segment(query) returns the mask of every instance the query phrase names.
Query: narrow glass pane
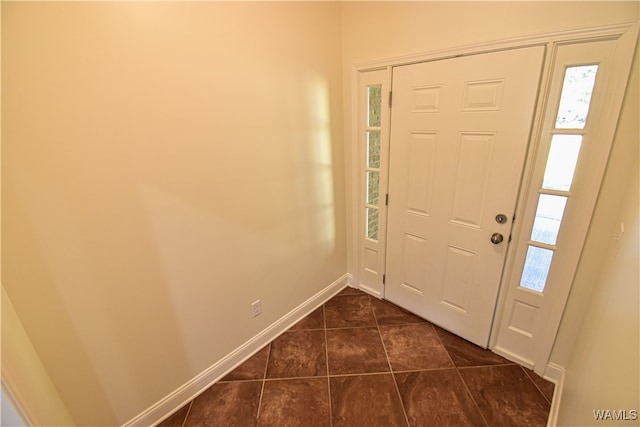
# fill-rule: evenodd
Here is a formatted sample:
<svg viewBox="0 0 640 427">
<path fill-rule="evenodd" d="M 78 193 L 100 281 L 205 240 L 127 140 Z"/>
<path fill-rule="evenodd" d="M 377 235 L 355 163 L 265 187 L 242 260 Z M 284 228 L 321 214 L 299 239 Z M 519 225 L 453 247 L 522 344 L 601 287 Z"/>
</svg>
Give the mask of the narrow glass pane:
<svg viewBox="0 0 640 427">
<path fill-rule="evenodd" d="M 372 168 L 380 168 L 380 131 L 367 131 L 367 167 Z"/>
<path fill-rule="evenodd" d="M 368 123 L 367 121 L 369 127 L 381 127 L 381 85 L 374 85 L 372 86 L 368 86 Z"/>
<path fill-rule="evenodd" d="M 548 189 L 567 191 L 571 188 L 573 178 L 582 141 L 582 135 L 561 135 L 557 134 L 553 135 L 544 176 L 543 184 L 543 188 Z"/>
<path fill-rule="evenodd" d="M 534 223 L 531 236 L 531 240 L 548 244 L 555 245 L 567 200 L 568 197 L 542 194 L 540 195 Z"/>
<path fill-rule="evenodd" d="M 366 208 L 366 237 L 374 240 L 378 240 L 378 221 L 379 213 L 378 209 L 374 208 Z"/>
<path fill-rule="evenodd" d="M 521 286 L 535 291 L 542 292 L 544 289 L 551 264 L 553 254 L 552 250 L 529 246 L 520 283 Z"/>
<path fill-rule="evenodd" d="M 565 75 L 556 123 L 556 128 L 563 129 L 583 129 L 586 122 L 591 98 L 595 82 L 598 65 L 573 66 L 566 69 Z"/>
<path fill-rule="evenodd" d="M 377 206 L 379 201 L 379 172 L 373 171 L 367 171 L 367 204 Z"/>
</svg>

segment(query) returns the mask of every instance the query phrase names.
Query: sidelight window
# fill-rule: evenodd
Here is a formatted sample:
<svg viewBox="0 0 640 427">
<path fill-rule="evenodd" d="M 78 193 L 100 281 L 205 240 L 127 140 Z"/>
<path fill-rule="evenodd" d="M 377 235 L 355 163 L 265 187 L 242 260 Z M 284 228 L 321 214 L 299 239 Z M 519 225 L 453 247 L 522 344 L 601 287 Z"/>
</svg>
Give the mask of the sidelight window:
<svg viewBox="0 0 640 427">
<path fill-rule="evenodd" d="M 368 107 L 366 125 L 366 163 L 365 167 L 366 197 L 365 213 L 366 217 L 365 224 L 366 228 L 365 233 L 366 237 L 373 240 L 378 240 L 379 217 L 380 203 L 380 148 L 382 96 L 381 97 L 382 85 L 378 84 L 367 87 L 367 105 Z"/>
<path fill-rule="evenodd" d="M 566 70 L 555 122 L 555 126 L 551 133 L 549 149 L 543 181 L 539 192 L 537 209 L 530 236 L 526 258 L 519 286 L 538 292 L 543 292 L 552 263 L 554 254 L 557 249 L 557 242 L 565 209 L 571 198 L 571 190 L 578 161 L 583 138 L 586 134 L 586 127 L 591 99 L 595 84 L 598 66 L 594 64 L 568 67 Z"/>
</svg>

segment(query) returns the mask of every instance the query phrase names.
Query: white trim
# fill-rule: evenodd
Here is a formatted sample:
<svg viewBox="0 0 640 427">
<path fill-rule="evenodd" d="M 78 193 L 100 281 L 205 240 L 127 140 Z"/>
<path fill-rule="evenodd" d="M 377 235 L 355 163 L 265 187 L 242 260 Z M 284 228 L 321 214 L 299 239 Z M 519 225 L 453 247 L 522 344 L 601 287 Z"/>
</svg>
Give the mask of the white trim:
<svg viewBox="0 0 640 427">
<path fill-rule="evenodd" d="M 491 351 L 513 362 L 532 370 L 534 369 L 534 362 L 531 360 L 522 357 L 499 346 L 495 346 L 497 347 L 490 348 Z"/>
<path fill-rule="evenodd" d="M 586 28 L 574 29 L 556 32 L 521 36 L 504 39 L 483 42 L 413 54 L 404 55 L 388 58 L 358 62 L 354 65 L 355 71 L 370 71 L 379 69 L 389 66 L 397 66 L 467 55 L 492 52 L 492 51 L 526 47 L 546 44 L 550 42 L 563 43 L 580 40 L 600 39 L 608 37 L 617 37 L 625 33 L 628 29 L 637 24 L 636 22 L 627 22 L 618 24 Z"/>
<path fill-rule="evenodd" d="M 358 118 L 359 102 L 358 96 L 359 90 L 359 71 L 352 67 L 351 76 L 351 121 L 353 125 L 351 127 L 351 190 L 351 216 L 350 220 L 351 228 L 351 253 L 352 259 L 350 265 L 352 277 L 352 286 L 357 287 L 361 279 L 360 268 L 361 263 L 360 248 L 360 231 L 359 204 L 361 199 L 360 192 L 360 181 L 359 177 L 360 171 L 359 167 L 360 163 L 358 130 L 359 116 Z"/>
<path fill-rule="evenodd" d="M 543 376 L 546 379 L 556 384 L 557 385 L 564 378 L 565 368 L 557 364 L 551 362 L 548 363 Z"/>
<path fill-rule="evenodd" d="M 345 274 L 331 284 L 295 308 L 278 320 L 245 343 L 180 387 L 123 425 L 123 427 L 143 426 L 156 425 L 167 418 L 177 410 L 203 392 L 218 380 L 222 378 L 296 323 L 316 309 L 347 286 L 351 278 L 351 274 Z"/>
<path fill-rule="evenodd" d="M 355 284 L 354 278 L 352 274 L 348 273 L 344 275 L 346 276 L 346 282 L 348 287 L 357 288 L 357 287 Z"/>
<path fill-rule="evenodd" d="M 12 409 L 25 426 L 30 426 L 35 424 L 31 422 L 29 417 L 13 394 L 5 380 L 3 376 L 0 380 L 0 386 L 3 394 L 12 406 L 14 408 L 8 408 L 5 410 L 9 411 Z"/>
<path fill-rule="evenodd" d="M 556 427 L 559 413 L 565 377 L 565 369 L 557 365 L 552 363 L 548 364 L 546 372 L 552 374 L 548 376 L 545 373 L 545 379 L 549 380 L 555 383 L 554 391 L 547 423 L 547 427 Z M 555 380 L 550 376 L 553 375 L 556 379 Z"/>
<path fill-rule="evenodd" d="M 572 241 L 580 241 L 580 245 L 577 251 L 566 250 L 575 254 L 575 259 L 571 263 L 571 274 L 566 276 L 571 279 L 569 285 L 562 293 L 555 291 L 553 297 L 553 308 L 543 335 L 547 338 L 537 350 L 535 362 L 542 369 L 549 360 L 561 322 L 578 266 L 582 259 L 582 254 L 589 230 L 593 213 L 597 205 L 600 191 L 606 170 L 609 164 L 610 153 L 618 127 L 618 123 L 635 53 L 640 24 L 637 22 L 630 25 L 619 35 L 614 55 L 611 61 L 612 68 L 610 72 L 611 77 L 607 84 L 607 95 L 603 101 L 601 112 L 597 124 L 592 131 L 593 139 L 599 141 L 597 162 L 590 162 L 591 167 L 588 176 L 589 180 L 580 184 L 585 188 L 596 187 L 594 192 L 585 191 L 580 196 L 583 209 L 588 205 L 588 210 L 582 218 L 585 222 L 581 231 L 573 235 Z M 553 332 L 553 336 L 549 336 L 549 332 Z"/>
<path fill-rule="evenodd" d="M 554 266 L 549 273 L 547 290 L 538 297 L 521 290 L 519 280 L 529 242 L 528 238 L 533 222 L 546 161 L 550 134 L 555 131 L 555 111 L 550 110 L 557 106 L 564 74 L 564 65 L 576 60 L 577 51 L 592 61 L 596 52 L 584 51 L 588 45 L 581 41 L 554 43 L 548 53 L 553 57 L 547 62 L 551 69 L 545 81 L 546 86 L 543 103 L 539 109 L 544 112 L 531 143 L 536 153 L 529 158 L 530 168 L 522 185 L 517 218 L 513 235 L 512 248 L 508 257 L 502 282 L 502 292 L 495 319 L 491 346 L 503 352 L 508 348 L 514 353 L 523 352 L 521 357 L 531 361 L 537 374 L 543 375 L 552 352 L 575 274 L 581 255 L 604 172 L 609 158 L 609 151 L 617 126 L 618 116 L 624 95 L 638 32 L 638 23 L 627 26 L 624 34 L 608 34 L 599 39 L 587 32 L 584 42 L 598 42 L 607 41 L 614 45 L 613 56 L 607 60 L 606 74 L 602 74 L 599 85 L 599 95 L 594 96 L 592 118 L 588 129 L 590 145 L 586 145 L 574 179 L 576 192 L 571 194 L 572 201 L 564 215 L 562 235 L 559 239 L 562 246 L 554 255 Z M 520 299 L 538 308 L 538 320 L 531 332 L 535 338 L 529 342 L 509 330 L 507 315 L 515 299 Z M 601 110 L 600 114 L 594 112 L 597 104 Z"/>
<path fill-rule="evenodd" d="M 631 21 L 617 24 L 568 30 L 534 35 L 528 35 L 455 47 L 388 58 L 358 62 L 353 65 L 352 74 L 352 121 L 352 174 L 355 178 L 353 184 L 353 204 L 356 216 L 351 218 L 356 233 L 358 226 L 357 218 L 358 201 L 360 197 L 357 176 L 359 170 L 358 141 L 357 135 L 358 119 L 357 74 L 398 66 L 457 57 L 532 46 L 546 45 L 547 53 L 539 90 L 539 105 L 535 113 L 529 150 L 523 172 L 516 209 L 517 218 L 522 218 L 526 208 L 529 188 L 539 148 L 539 139 L 542 131 L 544 114 L 548 101 L 548 93 L 556 47 L 567 44 L 609 39 L 622 39 L 620 50 L 628 49 L 631 45 L 635 46 L 639 25 L 638 21 Z M 561 320 L 563 309 L 558 309 L 555 317 L 551 320 L 545 333 L 550 334 L 547 341 L 538 352 L 534 360 L 524 359 L 502 348 L 496 346 L 498 331 L 508 293 L 508 281 L 513 269 L 518 238 L 522 228 L 522 220 L 516 222 L 512 234 L 514 239 L 506 259 L 494 317 L 489 347 L 495 352 L 510 360 L 533 369 L 538 373 L 545 368 L 550 356 Z M 353 234 L 353 245 L 354 266 L 357 271 L 361 262 L 359 251 L 359 235 Z M 632 58 L 625 58 L 623 64 L 617 67 L 625 68 L 628 76 L 628 63 Z M 355 283 L 363 290 L 376 295 L 363 287 L 357 273 Z M 607 117 L 612 114 L 617 117 L 619 109 L 608 109 Z M 566 305 L 566 296 L 562 301 L 562 305 Z M 619 107 L 620 98 L 615 104 Z M 617 128 L 614 124 L 612 132 Z M 622 84 L 617 81 L 613 84 Z"/>
<path fill-rule="evenodd" d="M 358 287 L 361 290 L 379 299 L 383 299 L 383 295 L 380 291 L 366 286 L 361 283 Z"/>
<path fill-rule="evenodd" d="M 391 67 L 363 72 L 353 71 L 353 82 L 354 86 L 352 107 L 354 116 L 352 130 L 353 145 L 352 174 L 353 184 L 352 188 L 353 202 L 352 218 L 353 254 L 354 260 L 353 264 L 356 287 L 381 299 L 384 294 L 384 288 L 383 277 L 386 266 L 386 233 L 387 207 L 383 200 L 388 191 L 388 172 L 390 117 L 390 108 L 388 104 L 388 94 L 390 90 L 391 78 Z M 378 233 L 377 240 L 367 239 L 364 234 L 366 219 L 365 214 L 367 187 L 364 171 L 375 169 L 367 167 L 367 155 L 366 142 L 367 122 L 366 111 L 368 103 L 367 86 L 381 84 L 381 123 L 379 128 L 380 134 L 380 164 L 378 169 L 379 173 Z M 375 268 L 365 268 L 363 255 L 367 250 L 375 253 Z"/>
</svg>

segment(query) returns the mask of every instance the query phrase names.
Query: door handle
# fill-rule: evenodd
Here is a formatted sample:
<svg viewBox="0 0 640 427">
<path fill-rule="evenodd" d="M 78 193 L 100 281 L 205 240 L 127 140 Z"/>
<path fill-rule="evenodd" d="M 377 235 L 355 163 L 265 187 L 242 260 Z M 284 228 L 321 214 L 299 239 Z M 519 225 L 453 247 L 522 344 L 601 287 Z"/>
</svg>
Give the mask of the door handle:
<svg viewBox="0 0 640 427">
<path fill-rule="evenodd" d="M 503 235 L 500 233 L 493 233 L 490 239 L 493 244 L 497 244 L 501 243 L 504 239 Z"/>
</svg>

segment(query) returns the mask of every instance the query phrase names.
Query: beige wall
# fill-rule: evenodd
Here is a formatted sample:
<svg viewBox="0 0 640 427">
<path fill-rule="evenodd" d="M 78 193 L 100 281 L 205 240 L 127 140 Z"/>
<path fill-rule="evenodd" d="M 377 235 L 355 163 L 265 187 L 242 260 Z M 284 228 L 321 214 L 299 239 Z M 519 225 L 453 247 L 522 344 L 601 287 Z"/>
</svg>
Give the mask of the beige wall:
<svg viewBox="0 0 640 427">
<path fill-rule="evenodd" d="M 4 346 L 2 354 L 2 378 L 4 382 L 10 389 L 16 400 L 20 402 L 21 408 L 35 426 L 47 425 L 70 426 L 76 425 L 66 406 L 21 323 L 8 296 L 2 287 L 2 304 L 1 309 L 2 339 Z"/>
<path fill-rule="evenodd" d="M 346 246 L 339 4 L 330 3 L 2 3 L 2 282 L 33 345 L 75 421 L 80 425 L 117 425 L 128 420 L 203 371 L 346 272 Z M 264 314 L 251 319 L 249 304 L 260 297 Z"/>
<path fill-rule="evenodd" d="M 589 302 L 594 288 L 598 282 L 599 273 L 603 266 L 603 262 L 609 254 L 609 246 L 613 235 L 619 231 L 618 210 L 622 202 L 629 195 L 624 190 L 632 178 L 630 174 L 638 160 L 638 148 L 640 144 L 640 133 L 638 119 L 640 115 L 640 76 L 638 62 L 640 58 L 640 42 L 637 46 L 619 122 L 602 185 L 581 259 L 552 354 L 552 362 L 564 367 L 568 365 L 578 334 L 582 327 L 583 317 L 589 313 L 584 308 Z"/>
<path fill-rule="evenodd" d="M 566 369 L 565 380 L 558 419 L 558 425 L 584 426 L 593 425 L 640 425 L 640 419 L 629 421 L 595 421 L 592 410 L 625 410 L 627 418 L 632 418 L 631 410 L 635 410 L 638 417 L 640 397 L 639 347 L 640 321 L 639 312 L 640 230 L 638 156 L 637 150 L 638 133 L 636 124 L 636 154 L 626 188 L 621 188 L 625 198 L 619 214 L 614 216 L 617 225 L 624 222 L 625 230 L 616 252 L 616 240 L 610 239 L 604 267 L 597 279 L 596 286 L 590 301 L 584 308 L 586 316 L 577 335 L 577 340 Z"/>
<path fill-rule="evenodd" d="M 557 339 L 557 346 L 561 342 L 565 343 L 563 352 L 557 352 L 558 363 L 566 367 L 564 388 L 558 419 L 558 425 L 640 425 L 640 418 L 633 421 L 595 421 L 592 411 L 596 409 L 625 410 L 630 418 L 630 410 L 640 411 L 640 353 L 640 257 L 639 166 L 640 126 L 638 122 L 640 79 L 638 72 L 640 63 L 640 47 L 636 53 L 626 98 L 623 105 L 621 119 L 588 241 L 574 286 L 576 290 L 567 309 L 567 315 L 576 312 L 584 312 L 584 318 L 575 316 L 565 321 Z M 620 233 L 620 223 L 624 224 L 624 232 L 619 240 L 614 237 Z M 604 262 L 592 262 L 601 258 Z M 572 351 L 565 350 L 570 346 Z"/>
</svg>

